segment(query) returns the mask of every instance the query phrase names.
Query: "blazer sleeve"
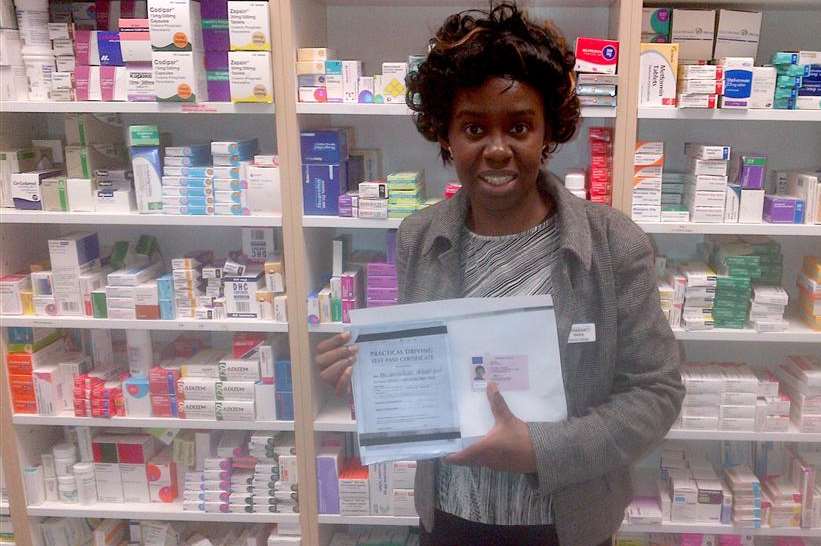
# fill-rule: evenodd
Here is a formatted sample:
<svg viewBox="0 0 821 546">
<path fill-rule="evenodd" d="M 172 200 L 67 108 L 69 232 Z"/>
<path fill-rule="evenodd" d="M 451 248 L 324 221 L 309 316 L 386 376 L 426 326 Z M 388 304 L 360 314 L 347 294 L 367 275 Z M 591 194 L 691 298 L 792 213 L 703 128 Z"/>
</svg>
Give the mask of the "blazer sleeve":
<svg viewBox="0 0 821 546">
<path fill-rule="evenodd" d="M 602 476 L 612 471 L 630 466 L 663 439 L 679 413 L 684 390 L 679 371 L 680 351 L 671 329 L 660 308 L 654 265 L 654 252 L 648 237 L 637 226 L 626 220 L 618 226 L 619 235 L 613 234 L 619 248 L 613 250 L 618 309 L 617 352 L 612 390 L 606 402 L 590 409 L 587 414 L 556 423 L 529 423 L 529 431 L 537 456 L 537 473 L 539 489 L 546 494 Z"/>
</svg>

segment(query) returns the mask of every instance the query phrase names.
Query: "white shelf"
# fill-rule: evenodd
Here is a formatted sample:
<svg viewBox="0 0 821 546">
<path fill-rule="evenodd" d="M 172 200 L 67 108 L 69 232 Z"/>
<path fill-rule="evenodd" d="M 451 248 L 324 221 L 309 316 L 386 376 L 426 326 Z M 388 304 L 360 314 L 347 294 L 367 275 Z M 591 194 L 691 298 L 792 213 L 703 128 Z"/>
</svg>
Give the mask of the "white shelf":
<svg viewBox="0 0 821 546">
<path fill-rule="evenodd" d="M 27 510 L 28 516 L 78 517 L 87 518 L 186 521 L 230 522 L 247 523 L 298 522 L 300 514 L 250 513 L 209 513 L 194 511 L 184 511 L 180 502 L 174 503 L 99 503 L 88 505 L 73 504 L 50 501 L 46 501 L 38 505 L 28 505 Z"/>
<path fill-rule="evenodd" d="M 752 121 L 790 121 L 821 122 L 821 110 L 793 110 L 759 109 L 749 110 L 737 109 L 697 109 L 657 108 L 641 107 L 638 111 L 638 119 L 665 119 L 688 120 L 722 120 L 727 121 L 731 120 Z"/>
<path fill-rule="evenodd" d="M 733 534 L 763 536 L 821 537 L 821 528 L 804 529 L 800 528 L 761 528 L 757 529 L 737 527 L 723 524 L 695 523 L 681 523 L 665 522 L 660 524 L 633 524 L 623 523 L 619 531 L 623 533 L 667 533 L 674 534 L 681 533 L 726 534 Z"/>
<path fill-rule="evenodd" d="M 323 323 L 316 325 L 309 325 L 308 330 L 312 333 L 339 333 L 349 330 L 350 324 L 336 322 L 334 323 Z"/>
<path fill-rule="evenodd" d="M 700 440 L 713 441 L 723 440 L 761 442 L 769 441 L 780 442 L 813 443 L 821 442 L 821 434 L 815 433 L 799 433 L 791 423 L 789 432 L 747 432 L 725 431 L 709 431 L 676 429 L 670 430 L 666 436 L 666 439 L 673 440 L 691 440 L 696 441 Z"/>
<path fill-rule="evenodd" d="M 369 115 L 410 116 L 413 112 L 405 103 L 391 104 L 343 103 L 308 103 L 298 102 L 296 108 L 297 113 L 304 114 L 349 115 Z M 581 116 L 585 118 L 616 118 L 616 109 L 612 107 L 582 107 Z M 441 5 L 441 2 L 436 2 L 436 5 Z M 391 5 L 397 4 L 392 1 Z"/>
<path fill-rule="evenodd" d="M 821 434 L 800 433 L 791 424 L 791 430 L 787 432 L 744 432 L 722 431 L 708 431 L 673 429 L 668 432 L 665 439 L 672 440 L 711 441 L 725 440 L 744 441 L 767 441 L 782 442 L 815 443 L 821 442 Z M 314 421 L 314 430 L 330 432 L 356 432 L 356 422 L 350 417 L 350 410 L 344 402 L 337 398 L 333 398 L 328 401 Z"/>
<path fill-rule="evenodd" d="M 710 330 L 686 331 L 680 328 L 673 329 L 676 339 L 684 341 L 737 341 L 779 343 L 808 343 L 821 344 L 821 332 L 813 331 L 806 324 L 794 319 L 789 319 L 790 325 L 787 331 L 781 332 L 759 333 L 749 328 L 739 329 L 715 328 Z"/>
<path fill-rule="evenodd" d="M 346 524 L 363 525 L 407 526 L 418 526 L 419 522 L 419 518 L 415 516 L 345 516 L 334 514 L 318 514 L 318 522 L 321 524 L 329 524 L 342 525 Z"/>
<path fill-rule="evenodd" d="M 403 220 L 399 219 L 365 219 L 344 217 L 328 216 L 315 216 L 309 215 L 303 217 L 303 226 L 315 228 L 335 228 L 358 229 L 397 229 Z"/>
<path fill-rule="evenodd" d="M 256 421 L 250 422 L 195 419 L 162 418 L 148 417 L 119 417 L 105 418 L 77 417 L 72 414 L 68 414 L 53 416 L 44 416 L 33 414 L 14 414 L 12 418 L 13 423 L 17 425 L 58 426 L 115 427 L 186 429 L 277 431 L 294 431 L 294 421 Z"/>
<path fill-rule="evenodd" d="M 696 331 L 686 331 L 680 328 L 672 329 L 676 338 L 683 341 L 744 341 L 767 342 L 798 343 L 821 343 L 821 332 L 814 331 L 798 320 L 790 320 L 790 328 L 784 332 L 760 333 L 748 328 L 740 329 L 715 328 L 710 330 Z M 351 325 L 340 323 L 324 323 L 317 325 L 309 326 L 309 332 L 314 333 L 338 333 L 346 331 Z"/>
<path fill-rule="evenodd" d="M 135 113 L 177 114 L 188 113 L 213 114 L 274 114 L 275 109 L 273 104 L 237 104 L 222 102 L 188 103 L 127 102 L 97 102 L 93 101 L 63 102 L 0 101 L 0 112 L 7 113 L 12 112 L 39 113 Z"/>
<path fill-rule="evenodd" d="M 260 332 L 288 332 L 288 324 L 252 319 L 198 320 L 191 319 L 157 320 L 98 319 L 76 316 L 43 317 L 22 315 L 20 316 L 2 315 L 0 319 L 0 327 L 22 326 L 31 327 L 66 328 L 101 329 L 177 330 L 200 331 L 237 331 Z"/>
<path fill-rule="evenodd" d="M 734 224 L 712 223 L 656 223 L 641 222 L 637 223 L 645 232 L 655 234 L 726 234 L 786 236 L 821 236 L 821 224 L 770 224 L 766 223 L 752 224 L 738 223 Z"/>
<path fill-rule="evenodd" d="M 356 432 L 356 422 L 351 418 L 350 409 L 345 402 L 336 397 L 334 397 L 328 400 L 314 421 L 314 430 L 328 432 Z"/>
<path fill-rule="evenodd" d="M 282 227 L 282 215 L 243 216 L 189 215 L 118 214 L 96 213 L 33 211 L 10 209 L 0 209 L 0 224 L 88 224 L 111 225 L 168 226 L 190 227 L 195 226 Z"/>
</svg>

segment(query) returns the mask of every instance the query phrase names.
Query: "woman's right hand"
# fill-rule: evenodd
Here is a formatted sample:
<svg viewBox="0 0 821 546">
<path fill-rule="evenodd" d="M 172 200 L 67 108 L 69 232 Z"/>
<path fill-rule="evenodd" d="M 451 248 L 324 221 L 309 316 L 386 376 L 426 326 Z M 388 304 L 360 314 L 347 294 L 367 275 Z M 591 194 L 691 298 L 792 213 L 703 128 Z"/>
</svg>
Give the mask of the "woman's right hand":
<svg viewBox="0 0 821 546">
<path fill-rule="evenodd" d="M 322 341 L 317 346 L 316 362 L 320 368 L 320 376 L 323 381 L 335 388 L 338 395 L 351 392 L 351 381 L 352 369 L 359 348 L 355 345 L 345 345 L 350 340 L 351 336 L 349 332 L 345 332 Z"/>
</svg>

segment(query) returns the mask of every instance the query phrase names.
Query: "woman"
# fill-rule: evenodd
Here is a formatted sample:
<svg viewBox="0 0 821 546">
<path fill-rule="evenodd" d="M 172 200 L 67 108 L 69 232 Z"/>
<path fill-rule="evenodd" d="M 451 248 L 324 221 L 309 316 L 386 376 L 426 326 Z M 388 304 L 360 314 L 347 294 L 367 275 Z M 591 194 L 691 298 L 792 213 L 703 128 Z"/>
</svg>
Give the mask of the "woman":
<svg viewBox="0 0 821 546">
<path fill-rule="evenodd" d="M 438 31 L 426 61 L 408 79 L 408 102 L 416 112 L 416 126 L 425 138 L 440 144 L 443 161 L 452 163 L 464 188 L 453 198 L 405 219 L 398 232 L 397 266 L 402 304 L 450 298 L 553 294 L 556 306 L 562 364 L 569 418 L 561 423 L 524 423 L 511 413 L 495 385 L 489 384 L 486 392 L 497 423 L 483 440 L 440 461 L 421 461 L 416 472 L 416 502 L 422 525 L 422 545 L 537 545 L 586 546 L 609 543 L 631 499 L 630 466 L 661 440 L 679 413 L 683 390 L 678 370 L 679 349 L 659 306 L 651 242 L 639 228 L 618 211 L 573 197 L 555 176 L 541 170 L 551 152 L 574 135 L 580 107 L 574 93 L 573 56 L 555 27 L 532 23 L 513 5 L 504 3 L 487 12 L 469 11 L 451 16 Z M 342 392 L 348 388 L 357 347 L 344 345 L 350 338 L 346 333 L 320 343 L 317 358 L 322 378 Z"/>
</svg>

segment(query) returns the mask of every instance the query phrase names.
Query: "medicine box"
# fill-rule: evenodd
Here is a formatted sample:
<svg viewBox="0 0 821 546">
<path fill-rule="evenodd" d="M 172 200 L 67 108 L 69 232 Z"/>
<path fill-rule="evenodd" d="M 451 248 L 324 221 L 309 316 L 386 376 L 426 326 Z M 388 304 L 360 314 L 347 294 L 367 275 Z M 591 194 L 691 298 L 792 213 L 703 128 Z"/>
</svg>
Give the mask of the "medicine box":
<svg viewBox="0 0 821 546">
<path fill-rule="evenodd" d="M 11 190 L 10 195 L 15 208 L 29 210 L 43 210 L 41 185 L 45 179 L 62 174 L 57 170 L 41 170 L 11 174 Z"/>
<path fill-rule="evenodd" d="M 259 305 L 256 299 L 256 294 L 257 290 L 265 289 L 264 275 L 262 270 L 247 271 L 244 275 L 230 276 L 226 275 L 224 278 L 225 304 L 226 313 L 228 317 L 237 318 L 259 318 Z"/>
<path fill-rule="evenodd" d="M 675 43 L 666 44 L 652 43 L 641 43 L 640 48 L 640 73 L 639 106 L 676 106 L 676 76 L 678 68 L 679 54 L 679 46 Z"/>
<path fill-rule="evenodd" d="M 302 159 L 303 164 L 339 165 L 348 159 L 349 154 L 348 150 L 347 133 L 344 129 L 327 129 L 314 131 L 305 131 L 301 133 L 300 140 Z"/>
<path fill-rule="evenodd" d="M 641 42 L 650 43 L 666 43 L 670 41 L 670 35 L 672 14 L 672 10 L 668 8 L 642 8 Z"/>
<path fill-rule="evenodd" d="M 122 60 L 127 63 L 140 62 L 151 62 L 151 55 L 152 51 L 149 30 L 149 21 L 146 19 L 119 19 L 119 26 L 120 48 L 122 55 Z"/>
<path fill-rule="evenodd" d="M 271 51 L 269 1 L 236 1 L 230 0 L 228 5 L 229 40 L 231 51 Z"/>
<path fill-rule="evenodd" d="M 154 72 L 154 90 L 157 102 L 196 102 L 206 99 L 206 80 L 202 54 L 198 52 L 158 52 L 154 51 L 152 64 Z"/>
<path fill-rule="evenodd" d="M 202 45 L 200 3 L 195 0 L 148 0 L 148 15 L 151 46 L 154 52 L 182 52 L 199 51 L 203 49 Z"/>
<path fill-rule="evenodd" d="M 305 214 L 337 216 L 339 208 L 339 196 L 347 191 L 346 165 L 335 164 L 303 164 L 303 205 Z"/>
<path fill-rule="evenodd" d="M 382 62 L 382 82 L 381 93 L 385 103 L 405 103 L 405 96 L 406 92 L 405 81 L 407 74 L 407 63 L 401 62 Z"/>
<path fill-rule="evenodd" d="M 272 74 L 271 69 L 271 57 L 268 51 L 231 51 L 229 55 L 229 76 L 231 101 L 237 103 L 243 102 L 268 103 L 273 102 Z M 232 2 L 243 4 L 256 2 Z"/>
<path fill-rule="evenodd" d="M 713 54 L 713 58 L 732 57 L 751 57 L 755 58 L 757 54 L 762 17 L 762 13 L 721 9 L 718 15 L 718 23 Z"/>
<path fill-rule="evenodd" d="M 708 60 L 713 58 L 713 45 L 716 14 L 715 10 L 674 9 L 671 34 L 671 42 L 678 44 L 680 48 L 679 53 L 681 60 Z"/>
<path fill-rule="evenodd" d="M 576 59 L 575 71 L 580 72 L 611 74 L 616 74 L 618 62 L 619 42 L 615 40 L 609 40 L 596 38 L 578 37 L 576 40 L 576 47 L 575 51 Z"/>
<path fill-rule="evenodd" d="M 67 176 L 73 178 L 91 178 L 96 170 L 120 167 L 124 163 L 125 155 L 125 149 L 117 140 L 112 143 L 102 143 L 83 146 L 71 145 L 65 147 L 66 170 Z"/>
</svg>

